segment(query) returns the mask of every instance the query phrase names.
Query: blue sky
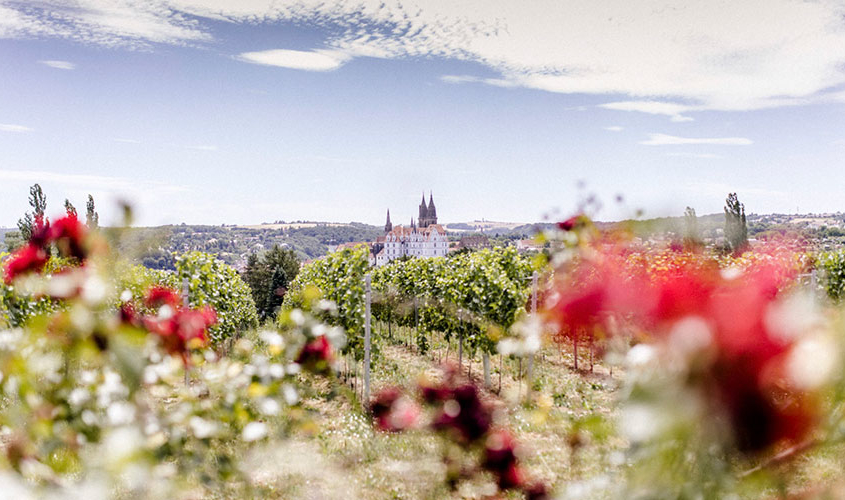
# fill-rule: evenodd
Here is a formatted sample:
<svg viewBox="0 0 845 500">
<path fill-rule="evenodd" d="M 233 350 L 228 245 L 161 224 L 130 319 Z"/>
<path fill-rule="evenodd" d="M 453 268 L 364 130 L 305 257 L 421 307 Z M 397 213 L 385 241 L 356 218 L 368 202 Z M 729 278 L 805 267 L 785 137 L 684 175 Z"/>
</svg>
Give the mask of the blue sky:
<svg viewBox="0 0 845 500">
<path fill-rule="evenodd" d="M 245 223 L 302 219 L 382 223 L 386 207 L 398 223 L 413 216 L 422 190 L 433 191 L 441 220 L 534 220 L 571 213 L 590 192 L 603 202 L 599 219 L 626 217 L 643 208 L 647 215 L 681 214 L 688 204 L 701 214 L 720 211 L 727 193 L 735 190 L 751 212 L 843 211 L 845 148 L 845 10 L 842 2 L 781 0 L 730 2 L 595 1 L 479 2 L 427 1 L 346 3 L 196 0 L 33 2 L 0 0 L 0 226 L 12 226 L 27 207 L 28 185 L 41 182 L 53 213 L 67 197 L 81 209 L 89 192 L 96 196 L 103 221 L 114 221 L 118 198 L 134 203 L 139 223 Z"/>
</svg>

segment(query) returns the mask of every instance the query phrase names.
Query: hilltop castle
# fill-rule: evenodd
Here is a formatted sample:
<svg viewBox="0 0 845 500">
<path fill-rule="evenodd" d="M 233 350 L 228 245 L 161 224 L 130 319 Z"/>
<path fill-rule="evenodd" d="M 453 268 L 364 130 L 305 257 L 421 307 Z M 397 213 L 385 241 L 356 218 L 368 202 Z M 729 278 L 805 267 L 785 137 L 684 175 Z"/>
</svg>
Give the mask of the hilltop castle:
<svg viewBox="0 0 845 500">
<path fill-rule="evenodd" d="M 384 236 L 378 238 L 373 245 L 374 262 L 376 266 L 380 266 L 403 256 L 424 257 L 445 256 L 448 252 L 448 239 L 445 231 L 442 226 L 438 224 L 436 209 L 431 192 L 428 205 L 423 194 L 417 220 L 411 219 L 409 226 L 393 226 L 388 208 Z"/>
</svg>

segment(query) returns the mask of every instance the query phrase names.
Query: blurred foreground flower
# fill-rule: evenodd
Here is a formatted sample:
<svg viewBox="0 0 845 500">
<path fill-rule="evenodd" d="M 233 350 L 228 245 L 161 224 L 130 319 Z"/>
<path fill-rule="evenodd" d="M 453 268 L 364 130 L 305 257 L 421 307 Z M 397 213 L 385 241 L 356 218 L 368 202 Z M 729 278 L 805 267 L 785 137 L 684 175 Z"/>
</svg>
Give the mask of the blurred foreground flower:
<svg viewBox="0 0 845 500">
<path fill-rule="evenodd" d="M 621 323 L 641 341 L 653 343 L 665 380 L 678 377 L 690 395 L 703 400 L 706 415 L 725 418 L 730 425 L 730 441 L 742 453 L 755 453 L 780 445 L 798 444 L 811 433 L 820 415 L 820 400 L 814 389 L 795 377 L 794 360 L 804 341 L 814 336 L 819 328 L 813 322 L 789 320 L 792 315 L 810 316 L 812 311 L 792 309 L 784 314 L 797 271 L 793 254 L 759 251 L 768 257 L 750 260 L 744 269 L 720 270 L 715 260 L 697 252 L 654 253 L 654 258 L 641 257 L 625 245 L 599 243 L 583 252 L 574 263 L 558 270 L 558 279 L 546 304 L 547 318 L 558 327 L 560 334 L 577 340 L 580 334 L 619 335 Z"/>
<path fill-rule="evenodd" d="M 420 416 L 420 409 L 417 403 L 403 394 L 399 387 L 388 387 L 375 394 L 370 404 L 370 411 L 379 430 L 386 432 L 398 432 L 413 428 L 417 423 Z"/>
</svg>

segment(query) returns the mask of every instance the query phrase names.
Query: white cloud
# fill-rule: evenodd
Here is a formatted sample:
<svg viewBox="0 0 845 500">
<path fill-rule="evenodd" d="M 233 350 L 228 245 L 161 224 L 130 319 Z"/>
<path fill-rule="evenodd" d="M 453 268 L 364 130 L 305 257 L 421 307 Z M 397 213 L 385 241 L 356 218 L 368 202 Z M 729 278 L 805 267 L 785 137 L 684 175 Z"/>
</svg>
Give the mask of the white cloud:
<svg viewBox="0 0 845 500">
<path fill-rule="evenodd" d="M 482 78 L 469 75 L 444 75 L 439 78 L 445 83 L 455 84 L 472 83 L 481 83 L 506 88 L 511 88 L 519 86 L 517 82 L 501 78 Z"/>
<path fill-rule="evenodd" d="M 10 132 L 19 133 L 30 132 L 34 130 L 29 127 L 24 126 L 15 124 L 4 124 L 0 123 L 0 131 L 5 132 Z"/>
<path fill-rule="evenodd" d="M 116 142 L 134 144 L 140 144 L 141 141 L 135 139 L 125 138 L 114 138 L 113 140 Z"/>
<path fill-rule="evenodd" d="M 305 51 L 276 49 L 263 51 L 242 53 L 237 57 L 241 60 L 252 63 L 311 71 L 329 71 L 337 69 L 351 57 L 340 50 L 323 50 Z"/>
<path fill-rule="evenodd" d="M 129 0 L 76 0 L 71 4 L 58 0 L 44 0 L 38 3 L 14 2 L 0 8 L 0 37 L 55 36 L 97 44 L 147 47 L 155 43 L 190 44 L 210 40 L 210 19 L 253 24 L 285 21 L 327 28 L 326 46 L 348 57 L 436 57 L 476 62 L 497 73 L 498 77 L 473 80 L 484 84 L 525 87 L 555 92 L 609 95 L 623 102 L 652 103 L 628 107 L 632 111 L 655 112 L 657 103 L 678 107 L 674 112 L 657 112 L 678 121 L 691 119 L 682 113 L 703 110 L 748 110 L 806 103 L 822 99 L 826 91 L 845 85 L 845 5 L 839 0 L 748 0 L 728 2 L 677 2 L 666 0 L 562 2 L 558 0 L 507 2 L 435 0 L 349 0 L 345 1 L 303 0 L 280 2 L 272 0 L 158 0 L 152 3 Z M 345 61 L 332 56 L 279 54 L 253 53 L 256 62 L 308 69 L 333 70 Z"/>
<path fill-rule="evenodd" d="M 215 145 L 191 145 L 189 146 L 184 146 L 188 149 L 199 151 L 217 151 L 218 147 Z"/>
<path fill-rule="evenodd" d="M 141 189 L 153 189 L 168 192 L 183 192 L 188 190 L 184 187 L 153 181 L 144 181 L 122 177 L 81 174 L 71 174 L 32 170 L 16 170 L 0 169 L 0 180 L 7 181 L 15 181 L 29 183 L 45 183 L 49 182 L 66 186 L 87 186 L 92 189 L 114 191 L 135 191 Z"/>
<path fill-rule="evenodd" d="M 693 118 L 682 115 L 683 113 L 694 110 L 692 106 L 669 102 L 655 101 L 622 101 L 618 102 L 612 102 L 599 105 L 601 108 L 624 111 L 634 111 L 653 114 L 669 116 L 673 122 L 693 121 Z"/>
<path fill-rule="evenodd" d="M 67 70 L 72 70 L 76 68 L 76 66 L 73 62 L 58 60 L 42 60 L 37 62 L 53 68 Z"/>
<path fill-rule="evenodd" d="M 624 128 L 620 126 L 607 126 L 609 127 L 604 127 L 604 131 L 605 130 L 613 132 L 619 132 L 623 130 L 624 130 Z"/>
<path fill-rule="evenodd" d="M 651 133 L 648 140 L 640 142 L 640 144 L 656 146 L 663 145 L 748 145 L 753 144 L 753 141 L 747 138 L 737 137 L 713 138 L 694 138 L 680 137 L 657 133 Z"/>
<path fill-rule="evenodd" d="M 45 0 L 38 2 L 8 2 L 0 8 L 0 38 L 13 38 L 39 36 L 58 37 L 80 42 L 112 47 L 149 48 L 153 43 L 184 44 L 206 41 L 212 39 L 197 20 L 193 19 L 176 9 L 167 1 L 139 2 L 131 0 Z"/>
<path fill-rule="evenodd" d="M 700 159 L 722 159 L 725 157 L 717 154 L 709 153 L 701 153 L 679 152 L 674 152 L 670 153 L 667 153 L 666 156 L 673 157 L 691 158 Z"/>
</svg>

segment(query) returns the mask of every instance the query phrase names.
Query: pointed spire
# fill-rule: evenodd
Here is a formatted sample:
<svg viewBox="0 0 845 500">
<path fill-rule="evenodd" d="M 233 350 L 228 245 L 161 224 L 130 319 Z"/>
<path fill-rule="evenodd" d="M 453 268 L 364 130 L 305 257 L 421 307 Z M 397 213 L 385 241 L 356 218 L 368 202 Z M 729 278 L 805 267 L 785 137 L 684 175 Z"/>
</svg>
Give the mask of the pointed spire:
<svg viewBox="0 0 845 500">
<path fill-rule="evenodd" d="M 430 199 L 427 212 L 428 219 L 427 221 L 427 225 L 433 224 L 437 224 L 437 215 L 435 206 L 433 200 L 433 192 L 430 192 Z"/>
<path fill-rule="evenodd" d="M 428 209 L 425 201 L 424 194 L 424 190 L 422 193 L 422 200 L 419 208 L 419 212 L 418 221 L 421 227 L 425 227 L 427 223 L 428 217 Z"/>
<path fill-rule="evenodd" d="M 392 231 L 393 227 L 390 217 L 390 213 L 388 208 L 387 212 L 386 223 L 384 228 L 385 230 L 385 234 L 386 234 Z"/>
</svg>

